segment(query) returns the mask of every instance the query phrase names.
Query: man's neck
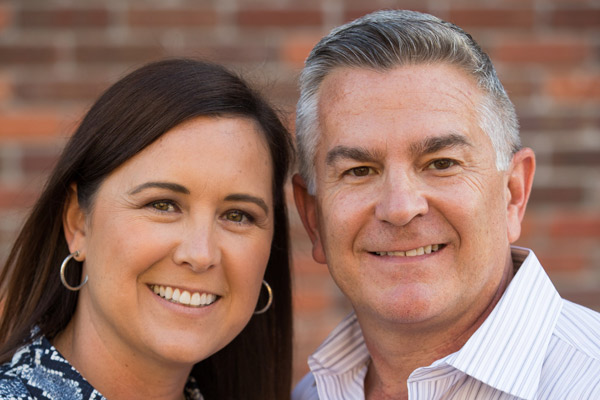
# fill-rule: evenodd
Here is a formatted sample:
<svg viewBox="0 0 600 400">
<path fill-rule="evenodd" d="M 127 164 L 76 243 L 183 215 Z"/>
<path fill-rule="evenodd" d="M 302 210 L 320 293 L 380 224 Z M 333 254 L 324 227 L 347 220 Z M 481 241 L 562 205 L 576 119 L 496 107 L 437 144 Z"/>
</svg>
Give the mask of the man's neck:
<svg viewBox="0 0 600 400">
<path fill-rule="evenodd" d="M 427 366 L 440 359 L 461 349 L 464 345 L 490 314 L 504 293 L 514 274 L 512 264 L 505 269 L 499 285 L 490 300 L 472 314 L 458 320 L 452 325 L 427 327 L 423 326 L 403 326 L 394 328 L 378 326 L 371 321 L 362 321 L 357 311 L 357 316 L 365 338 L 365 342 L 371 356 L 371 360 L 364 384 L 365 390 L 365 398 L 371 400 L 400 399 L 408 399 L 408 391 L 407 382 L 410 374 L 418 368 Z"/>
</svg>

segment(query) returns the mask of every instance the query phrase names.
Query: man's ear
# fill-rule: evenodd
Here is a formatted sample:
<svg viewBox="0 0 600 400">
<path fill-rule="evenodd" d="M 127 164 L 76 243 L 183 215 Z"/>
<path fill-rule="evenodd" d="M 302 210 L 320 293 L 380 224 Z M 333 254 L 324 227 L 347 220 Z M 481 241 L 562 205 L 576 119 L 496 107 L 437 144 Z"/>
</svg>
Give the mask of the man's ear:
<svg viewBox="0 0 600 400">
<path fill-rule="evenodd" d="M 523 148 L 514 155 L 508 172 L 507 191 L 507 226 L 508 239 L 511 244 L 519 238 L 521 231 L 521 224 L 531 191 L 535 169 L 535 156 L 533 151 L 529 148 Z"/>
<path fill-rule="evenodd" d="M 79 204 L 77 196 L 77 187 L 74 182 L 70 187 L 68 198 L 67 198 L 63 214 L 63 228 L 67 244 L 71 253 L 78 251 L 80 254 L 77 260 L 85 259 L 86 231 L 86 216 Z"/>
<path fill-rule="evenodd" d="M 313 245 L 313 249 L 312 251 L 314 260 L 322 264 L 326 264 L 325 254 L 320 236 L 319 227 L 319 222 L 317 212 L 317 205 L 315 196 L 308 193 L 307 185 L 299 174 L 295 174 L 292 179 L 293 188 L 295 201 L 297 209 L 305 229 L 307 232 Z"/>
</svg>

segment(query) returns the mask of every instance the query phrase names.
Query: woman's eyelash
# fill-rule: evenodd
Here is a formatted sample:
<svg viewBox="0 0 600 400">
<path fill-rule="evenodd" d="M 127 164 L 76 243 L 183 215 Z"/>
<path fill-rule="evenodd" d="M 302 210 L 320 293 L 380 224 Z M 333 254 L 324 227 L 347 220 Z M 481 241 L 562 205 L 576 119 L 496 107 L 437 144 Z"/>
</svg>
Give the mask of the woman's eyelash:
<svg viewBox="0 0 600 400">
<path fill-rule="evenodd" d="M 161 212 L 162 213 L 167 212 L 171 212 L 176 211 L 177 207 L 176 203 L 170 200 L 157 200 L 149 203 L 146 206 L 157 212 Z"/>
<path fill-rule="evenodd" d="M 254 216 L 246 212 L 239 210 L 229 210 L 224 214 L 226 219 L 231 222 L 243 224 L 244 223 L 254 223 L 256 219 L 255 218 Z M 234 218 L 229 218 L 229 217 L 233 217 Z M 243 220 L 245 219 L 246 221 Z"/>
</svg>

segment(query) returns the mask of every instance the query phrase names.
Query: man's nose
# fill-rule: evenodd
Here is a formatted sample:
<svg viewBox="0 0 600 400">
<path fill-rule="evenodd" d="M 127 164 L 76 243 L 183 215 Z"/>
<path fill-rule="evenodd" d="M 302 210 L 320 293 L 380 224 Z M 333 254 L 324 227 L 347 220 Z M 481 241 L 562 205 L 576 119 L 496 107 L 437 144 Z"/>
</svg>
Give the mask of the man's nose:
<svg viewBox="0 0 600 400">
<path fill-rule="evenodd" d="M 221 248 L 218 239 L 217 228 L 215 224 L 208 221 L 187 224 L 181 233 L 182 236 L 175 250 L 173 258 L 175 263 L 178 265 L 186 266 L 197 272 L 205 271 L 217 265 L 221 262 Z"/>
<path fill-rule="evenodd" d="M 385 177 L 382 190 L 380 191 L 378 200 L 375 211 L 376 216 L 379 220 L 387 222 L 397 226 L 403 226 L 409 223 L 414 217 L 425 215 L 428 211 L 428 202 L 422 186 L 413 174 L 402 171 L 390 171 Z"/>
</svg>

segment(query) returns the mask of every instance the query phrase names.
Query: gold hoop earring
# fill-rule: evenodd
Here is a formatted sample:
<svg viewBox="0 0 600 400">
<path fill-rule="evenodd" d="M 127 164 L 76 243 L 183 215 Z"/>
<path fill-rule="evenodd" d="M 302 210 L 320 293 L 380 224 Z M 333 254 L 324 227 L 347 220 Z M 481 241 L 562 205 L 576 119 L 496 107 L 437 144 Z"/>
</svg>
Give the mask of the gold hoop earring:
<svg viewBox="0 0 600 400">
<path fill-rule="evenodd" d="M 262 284 L 263 285 L 264 285 L 267 290 L 269 298 L 267 303 L 264 307 L 259 310 L 255 311 L 254 314 L 257 315 L 265 313 L 270 307 L 272 303 L 273 299 L 273 293 L 271 288 L 269 284 L 264 280 L 263 279 Z"/>
<path fill-rule="evenodd" d="M 65 274 L 66 267 L 69 261 L 74 258 L 79 256 L 79 251 L 75 251 L 75 252 L 68 255 L 63 261 L 60 268 L 60 278 L 62 283 L 68 290 L 73 291 L 77 291 L 81 289 L 87 282 L 88 276 L 86 275 L 83 282 L 77 286 L 72 286 L 66 281 Z"/>
</svg>

